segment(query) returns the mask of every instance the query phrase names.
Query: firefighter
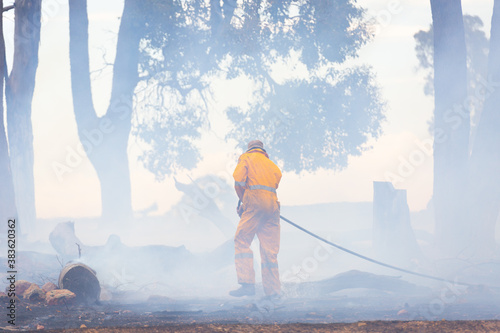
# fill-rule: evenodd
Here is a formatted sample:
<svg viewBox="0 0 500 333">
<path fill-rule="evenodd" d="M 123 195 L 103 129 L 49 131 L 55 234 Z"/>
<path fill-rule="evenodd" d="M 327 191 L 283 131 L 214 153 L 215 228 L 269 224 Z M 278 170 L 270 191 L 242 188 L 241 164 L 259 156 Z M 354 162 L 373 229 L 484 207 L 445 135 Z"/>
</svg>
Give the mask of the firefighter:
<svg viewBox="0 0 500 333">
<path fill-rule="evenodd" d="M 255 274 L 253 266 L 253 251 L 249 248 L 256 233 L 260 243 L 262 282 L 266 296 L 279 296 L 281 289 L 277 259 L 280 243 L 280 207 L 276 192 L 282 175 L 280 170 L 270 159 L 260 140 L 249 141 L 247 151 L 241 155 L 233 175 L 235 182 L 235 189 L 241 203 L 237 209 L 240 219 L 234 239 L 235 245 L 235 263 L 238 281 L 241 287 L 228 293 L 232 296 L 238 297 L 255 295 Z"/>
</svg>

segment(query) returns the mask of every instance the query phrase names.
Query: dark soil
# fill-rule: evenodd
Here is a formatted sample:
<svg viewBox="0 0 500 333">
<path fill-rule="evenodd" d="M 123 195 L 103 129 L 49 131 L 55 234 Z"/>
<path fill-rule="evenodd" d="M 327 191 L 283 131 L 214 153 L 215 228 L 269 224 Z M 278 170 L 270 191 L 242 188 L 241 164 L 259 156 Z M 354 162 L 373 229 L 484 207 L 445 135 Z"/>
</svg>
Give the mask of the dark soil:
<svg viewBox="0 0 500 333">
<path fill-rule="evenodd" d="M 153 326 L 145 325 L 141 327 L 86 328 L 86 329 L 49 330 L 45 332 L 116 332 L 120 333 L 137 332 L 151 333 L 156 332 L 203 333 L 216 332 L 256 332 L 283 333 L 344 332 L 378 332 L 385 333 L 416 332 L 420 333 L 435 332 L 469 332 L 473 333 L 484 332 L 500 332 L 500 321 L 446 321 L 432 322 L 414 321 L 410 322 L 392 321 L 374 321 L 372 322 L 360 322 L 348 324 L 272 324 L 264 325 L 258 324 L 254 325 L 248 324 L 194 324 Z"/>
<path fill-rule="evenodd" d="M 42 329 L 47 332 L 67 331 L 90 332 L 423 332 L 500 332 L 500 309 L 495 300 L 476 302 L 471 299 L 456 299 L 454 303 L 442 304 L 434 299 L 423 299 L 413 298 L 405 300 L 388 297 L 329 297 L 322 299 L 294 298 L 276 301 L 261 299 L 196 299 L 176 300 L 158 297 L 145 302 L 131 304 L 107 302 L 91 305 L 75 305 L 49 306 L 42 304 L 30 304 L 20 300 L 16 305 L 16 326 L 11 326 L 5 318 L 0 324 L 0 330 L 13 330 L 32 331 Z"/>
</svg>

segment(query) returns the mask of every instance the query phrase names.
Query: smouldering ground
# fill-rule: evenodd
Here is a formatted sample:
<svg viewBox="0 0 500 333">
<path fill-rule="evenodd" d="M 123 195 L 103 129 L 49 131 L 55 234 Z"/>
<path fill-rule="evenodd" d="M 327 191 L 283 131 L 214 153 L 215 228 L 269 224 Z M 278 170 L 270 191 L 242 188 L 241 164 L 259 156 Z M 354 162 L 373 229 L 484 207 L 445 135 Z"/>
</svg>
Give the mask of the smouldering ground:
<svg viewBox="0 0 500 333">
<path fill-rule="evenodd" d="M 124 333 L 139 332 L 143 333 L 170 332 L 186 333 L 237 332 L 295 333 L 346 332 L 381 332 L 385 333 L 416 332 L 420 333 L 435 332 L 469 332 L 473 333 L 484 332 L 500 332 L 500 321 L 439 321 L 435 322 L 423 321 L 413 321 L 409 322 L 397 321 L 373 321 L 371 322 L 360 322 L 348 324 L 273 324 L 266 325 L 236 324 L 196 324 L 174 325 L 150 327 L 135 327 L 131 328 L 123 327 L 84 329 L 74 329 L 64 330 L 64 332 L 111 332 Z M 45 332 L 60 332 L 63 330 L 49 330 Z"/>
<path fill-rule="evenodd" d="M 500 302 L 497 295 L 489 293 L 485 297 L 470 297 L 457 298 L 452 302 L 445 304 L 436 298 L 382 295 L 367 297 L 330 296 L 322 298 L 292 298 L 273 303 L 260 299 L 233 299 L 229 298 L 209 299 L 204 298 L 177 300 L 165 298 L 150 299 L 146 302 L 131 304 L 112 302 L 104 302 L 87 306 L 73 305 L 48 306 L 43 304 L 29 304 L 21 301 L 18 305 L 16 327 L 9 326 L 6 321 L 0 323 L 0 331 L 14 329 L 24 331 L 33 331 L 42 329 L 46 332 L 224 332 L 417 332 L 500 332 Z"/>
</svg>

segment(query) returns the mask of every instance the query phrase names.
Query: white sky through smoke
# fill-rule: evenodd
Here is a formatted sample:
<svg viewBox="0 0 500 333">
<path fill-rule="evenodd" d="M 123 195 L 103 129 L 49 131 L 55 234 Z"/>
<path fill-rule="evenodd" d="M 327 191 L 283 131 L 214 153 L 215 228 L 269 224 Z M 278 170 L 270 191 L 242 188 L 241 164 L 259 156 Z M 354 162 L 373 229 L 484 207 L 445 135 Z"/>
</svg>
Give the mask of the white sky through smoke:
<svg viewBox="0 0 500 333">
<path fill-rule="evenodd" d="M 362 49 L 356 62 L 373 66 L 384 97 L 388 102 L 387 118 L 383 136 L 370 144 L 374 147 L 359 157 L 351 158 L 349 167 L 342 172 L 320 171 L 313 174 L 285 174 L 278 192 L 282 205 L 295 205 L 328 202 L 353 201 L 371 201 L 373 193 L 372 181 L 385 180 L 390 175 L 399 176 L 395 187 L 408 189 L 408 199 L 411 211 L 425 209 L 432 194 L 432 152 L 428 150 L 429 144 L 428 122 L 432 117 L 433 100 L 423 94 L 423 75 L 415 70 L 417 64 L 413 34 L 422 29 L 427 29 L 431 21 L 430 2 L 418 0 L 363 0 L 357 2 L 379 21 L 378 33 L 373 41 Z M 52 167 L 54 161 L 63 162 L 70 149 L 75 148 L 79 143 L 73 111 L 70 85 L 68 11 L 67 1 L 43 1 L 44 6 L 51 5 L 50 10 L 45 7 L 46 16 L 42 29 L 38 68 L 32 115 L 34 135 L 36 204 L 38 216 L 42 218 L 96 216 L 100 214 L 100 193 L 97 175 L 86 158 L 69 174 L 59 181 Z M 184 181 L 209 173 L 225 172 L 234 152 L 232 144 L 224 142 L 220 136 L 226 125 L 221 111 L 223 106 L 245 99 L 249 91 L 244 82 L 220 83 L 210 116 L 213 121 L 211 132 L 204 137 L 202 150 L 204 159 L 196 169 L 178 177 Z M 104 67 L 104 60 L 112 62 L 115 54 L 116 38 L 123 2 L 115 0 L 99 1 L 89 0 L 91 71 Z M 168 178 L 162 183 L 156 182 L 153 175 L 146 171 L 136 159 L 141 146 L 131 139 L 129 150 L 133 205 L 134 210 L 141 210 L 156 202 L 159 207 L 158 213 L 163 213 L 179 200 L 181 195 L 173 185 L 173 179 Z M 111 86 L 111 67 L 107 66 L 102 73 L 93 75 L 94 104 L 98 113 L 103 113 L 108 105 Z M 462 1 L 465 14 L 479 15 L 484 23 L 487 36 L 489 32 L 493 1 L 481 0 Z M 5 17 L 6 48 L 11 58 L 13 24 L 9 12 Z M 398 12 L 391 13 L 395 5 Z"/>
</svg>

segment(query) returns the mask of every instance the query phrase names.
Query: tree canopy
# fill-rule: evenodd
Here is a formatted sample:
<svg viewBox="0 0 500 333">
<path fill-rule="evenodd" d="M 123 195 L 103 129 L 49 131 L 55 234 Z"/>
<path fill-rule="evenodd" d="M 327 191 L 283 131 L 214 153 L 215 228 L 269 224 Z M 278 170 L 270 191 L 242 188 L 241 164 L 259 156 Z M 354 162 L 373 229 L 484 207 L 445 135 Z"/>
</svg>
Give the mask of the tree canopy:
<svg viewBox="0 0 500 333">
<path fill-rule="evenodd" d="M 196 1 L 186 0 L 167 2 L 148 0 L 144 5 L 148 30 L 141 46 L 140 70 L 142 81 L 138 89 L 138 108 L 135 134 L 148 145 L 141 158 L 145 166 L 160 178 L 178 168 L 193 168 L 200 159 L 196 143 L 204 125 L 208 125 L 206 95 L 210 93 L 210 79 L 216 77 L 229 80 L 238 77 L 250 79 L 255 90 L 249 105 L 227 109 L 227 116 L 234 126 L 224 135 L 244 145 L 250 139 L 261 138 L 286 171 L 313 171 L 321 167 L 339 169 L 346 166 L 348 156 L 361 154 L 368 140 L 379 135 L 385 107 L 371 69 L 365 66 L 349 66 L 349 61 L 357 56 L 359 50 L 372 36 L 365 19 L 364 10 L 350 0 L 296 1 L 250 1 L 216 0 Z M 298 69 L 295 75 L 284 75 L 278 70 L 279 66 Z"/>
</svg>

